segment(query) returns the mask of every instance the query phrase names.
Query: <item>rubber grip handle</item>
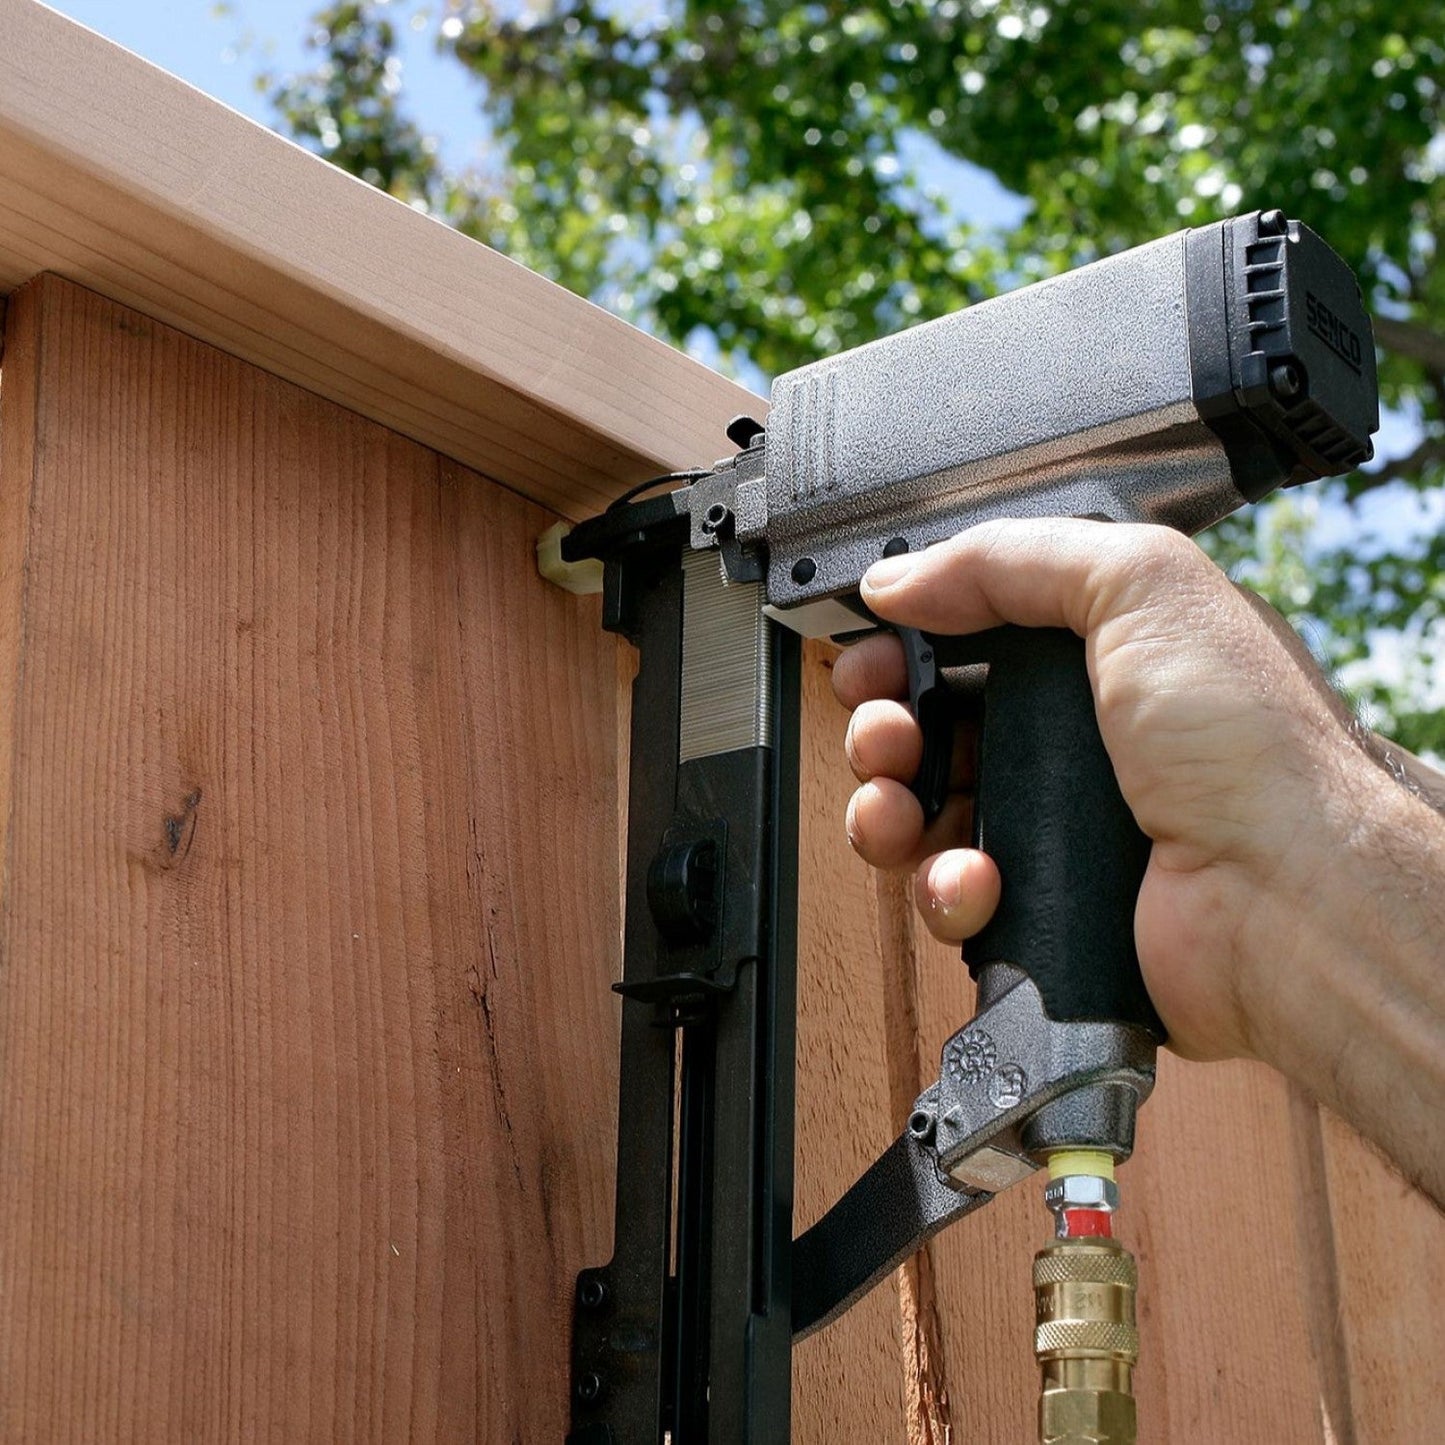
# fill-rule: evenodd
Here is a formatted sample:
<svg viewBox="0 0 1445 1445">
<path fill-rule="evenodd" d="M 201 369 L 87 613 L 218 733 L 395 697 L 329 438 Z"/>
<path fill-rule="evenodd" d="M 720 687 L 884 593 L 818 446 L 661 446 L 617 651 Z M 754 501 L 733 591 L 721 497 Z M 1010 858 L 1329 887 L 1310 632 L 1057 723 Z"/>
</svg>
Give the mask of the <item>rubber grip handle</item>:
<svg viewBox="0 0 1445 1445">
<path fill-rule="evenodd" d="M 1098 727 L 1083 640 L 1066 630 L 1005 627 L 971 639 L 970 651 L 987 661 L 975 818 L 975 842 L 997 862 L 1002 878 L 1002 898 L 992 921 L 965 947 L 971 973 L 999 960 L 1015 965 L 1034 979 L 1049 1017 L 1059 1020 L 1112 1020 L 1146 1027 L 1162 1041 L 1165 1032 L 1145 989 L 1135 948 L 1134 916 L 1151 846 L 1122 797 Z"/>
</svg>

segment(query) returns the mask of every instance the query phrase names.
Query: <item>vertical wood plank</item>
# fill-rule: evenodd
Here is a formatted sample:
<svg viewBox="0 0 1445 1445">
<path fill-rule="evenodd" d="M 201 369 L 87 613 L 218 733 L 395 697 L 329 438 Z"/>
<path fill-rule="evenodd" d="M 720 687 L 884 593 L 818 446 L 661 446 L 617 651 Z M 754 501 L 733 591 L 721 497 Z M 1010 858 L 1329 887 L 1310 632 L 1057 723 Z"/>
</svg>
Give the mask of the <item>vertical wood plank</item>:
<svg viewBox="0 0 1445 1445">
<path fill-rule="evenodd" d="M 841 748 L 847 716 L 831 695 L 831 653 L 816 643 L 805 649 L 800 805 L 797 1155 L 794 1228 L 799 1233 L 819 1218 L 892 1139 L 885 966 L 868 871 L 850 850 L 843 829 L 844 808 L 852 786 Z M 894 1277 L 796 1350 L 794 1366 L 794 1439 L 801 1445 L 841 1445 L 842 1441 L 902 1445 L 907 1436 L 898 1278 Z"/>
<path fill-rule="evenodd" d="M 1261 1065 L 1239 1063 L 1199 1065 L 1161 1052 L 1158 1085 L 1141 1116 L 1136 1157 L 1119 1173 L 1125 1204 L 1122 1232 L 1137 1250 L 1140 1266 L 1141 1360 L 1139 1390 L 1141 1417 L 1155 1419 L 1165 1439 L 1207 1438 L 1211 1434 L 1282 1442 L 1322 1441 L 1320 1363 L 1315 1352 L 1310 1295 L 1301 1287 L 1300 1174 L 1293 1150 L 1288 1087 L 1281 1077 Z"/>
<path fill-rule="evenodd" d="M 928 1248 L 935 1284 L 935 1303 L 943 1342 L 950 1424 L 958 1440 L 985 1442 L 1024 1441 L 1034 1437 L 1038 1382 L 1032 1353 L 1033 1307 L 1029 1273 L 1033 1254 L 1047 1233 L 1037 1188 L 1027 1181 L 939 1235 Z M 958 950 L 936 943 L 913 911 L 910 889 L 898 899 L 906 918 L 905 940 L 919 1019 L 918 1088 L 937 1079 L 942 1044 L 973 1015 L 974 990 Z"/>
<path fill-rule="evenodd" d="M 1348 1445 L 1385 1445 L 1389 1442 L 1432 1440 L 1441 1434 L 1440 1374 L 1445 1350 L 1445 1217 L 1345 1124 L 1325 1110 L 1319 1112 L 1330 1213 L 1335 1227 L 1334 1256 L 1338 1273 L 1339 1322 L 1350 1379 L 1354 1434 L 1337 1434 Z"/>
<path fill-rule="evenodd" d="M 43 278 L 14 300 L 4 384 L 0 664 L 11 699 L 0 754 L 9 781 L 0 973 L 0 1435 L 9 1440 L 549 1440 L 565 1429 L 567 1324 L 572 1272 L 608 1250 L 616 1010 L 606 976 L 616 937 L 616 655 L 592 611 L 536 579 L 531 549 L 546 514 L 372 425 L 72 285 Z"/>
<path fill-rule="evenodd" d="M 5 831 L 0 843 L 0 907 L 10 869 L 9 859 L 14 780 L 16 699 L 19 681 L 25 595 L 25 561 L 29 537 L 28 516 L 32 493 L 39 330 L 34 310 L 7 304 L 0 316 L 0 825 Z M 3 1138 L 0 1138 L 0 1174 L 5 1168 Z M 0 992 L 5 984 L 0 972 Z"/>
</svg>

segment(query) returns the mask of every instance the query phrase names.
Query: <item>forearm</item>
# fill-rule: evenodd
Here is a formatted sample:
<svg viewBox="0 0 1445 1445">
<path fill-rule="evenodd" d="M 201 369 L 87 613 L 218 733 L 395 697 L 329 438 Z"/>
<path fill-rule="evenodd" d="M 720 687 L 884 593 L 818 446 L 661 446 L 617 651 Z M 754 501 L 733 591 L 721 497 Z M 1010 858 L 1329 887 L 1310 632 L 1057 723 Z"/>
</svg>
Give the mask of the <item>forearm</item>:
<svg viewBox="0 0 1445 1445">
<path fill-rule="evenodd" d="M 1241 981 L 1257 993 L 1248 1008 L 1253 1049 L 1380 1145 L 1412 1181 L 1445 1207 L 1445 818 L 1397 783 L 1361 769 L 1346 768 L 1345 787 L 1331 786 L 1315 837 L 1302 841 L 1289 883 L 1253 921 L 1247 946 L 1253 958 Z"/>
</svg>

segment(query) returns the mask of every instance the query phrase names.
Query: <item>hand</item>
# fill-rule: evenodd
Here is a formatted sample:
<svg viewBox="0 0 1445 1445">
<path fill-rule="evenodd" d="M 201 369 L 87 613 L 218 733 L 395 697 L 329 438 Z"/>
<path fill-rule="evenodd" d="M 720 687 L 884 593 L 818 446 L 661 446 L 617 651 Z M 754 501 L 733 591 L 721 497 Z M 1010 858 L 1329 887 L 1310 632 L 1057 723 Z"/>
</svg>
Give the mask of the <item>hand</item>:
<svg viewBox="0 0 1445 1445">
<path fill-rule="evenodd" d="M 880 618 L 939 634 L 971 632 L 1004 623 L 1068 627 L 1084 637 L 1099 724 L 1125 799 L 1154 846 L 1134 919 L 1144 982 L 1178 1050 L 1197 1057 L 1254 1056 L 1273 1064 L 1357 1126 L 1441 1205 L 1445 1200 L 1445 818 L 1404 784 L 1429 772 L 1391 755 L 1388 774 L 1370 756 L 1348 711 L 1330 690 L 1294 634 L 1259 600 L 1236 588 L 1185 538 L 1162 528 L 1069 520 L 985 523 L 927 551 L 877 564 L 863 581 L 863 597 Z M 916 767 L 922 740 L 904 708 L 901 650 L 881 637 L 844 654 L 834 667 L 835 688 L 854 712 L 847 752 L 862 783 L 849 808 L 849 833 L 860 854 L 878 866 L 918 865 L 918 896 L 936 934 L 956 939 L 977 931 L 997 903 L 999 879 L 989 859 L 956 847 L 965 807 L 956 800 L 925 837 L 917 803 L 902 784 Z"/>
<path fill-rule="evenodd" d="M 1136 936 L 1145 982 L 1177 1049 L 1196 1057 L 1262 1054 L 1255 1003 L 1271 991 L 1262 956 L 1278 954 L 1267 935 L 1281 916 L 1305 904 L 1323 874 L 1319 851 L 1333 846 L 1321 819 L 1389 784 L 1349 737 L 1349 717 L 1288 627 L 1258 600 L 1234 587 L 1191 541 L 1168 529 L 1060 519 L 985 524 L 924 552 L 877 564 L 863 581 L 863 597 L 880 618 L 937 633 L 965 633 L 1007 622 L 1071 628 L 1085 639 L 1102 735 L 1130 809 L 1154 844 L 1136 915 Z M 846 742 L 849 760 L 862 783 L 849 807 L 848 830 L 856 851 L 877 867 L 913 866 L 918 904 L 935 935 L 956 942 L 982 928 L 998 902 L 1000 879 L 990 859 L 958 846 L 968 808 L 960 796 L 927 831 L 907 783 L 918 766 L 922 738 L 908 711 L 901 647 L 883 635 L 843 653 L 834 668 L 839 699 L 855 709 Z"/>
</svg>

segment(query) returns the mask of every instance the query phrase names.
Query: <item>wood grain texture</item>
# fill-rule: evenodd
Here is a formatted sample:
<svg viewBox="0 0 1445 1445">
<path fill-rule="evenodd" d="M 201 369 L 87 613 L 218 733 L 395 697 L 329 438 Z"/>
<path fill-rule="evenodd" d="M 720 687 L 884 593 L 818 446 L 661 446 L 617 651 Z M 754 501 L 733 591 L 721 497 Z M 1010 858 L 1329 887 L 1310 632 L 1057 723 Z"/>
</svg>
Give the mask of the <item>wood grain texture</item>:
<svg viewBox="0 0 1445 1445">
<path fill-rule="evenodd" d="M 1353 1431 L 1336 1432 L 1343 1445 L 1391 1445 L 1395 1442 L 1432 1440 L 1442 1435 L 1440 1378 L 1445 1349 L 1445 1218 L 1350 1128 L 1327 1111 L 1319 1111 L 1329 1208 L 1334 1226 L 1333 1252 L 1338 1275 L 1338 1324 L 1350 1385 Z"/>
<path fill-rule="evenodd" d="M 33 0 L 0 0 L 0 295 L 43 270 L 62 274 L 389 426 L 574 518 L 589 514 L 630 480 L 721 455 L 725 421 L 744 409 L 761 416 L 764 404 L 718 374 L 512 262 L 351 177 Z"/>
<path fill-rule="evenodd" d="M 1032 1256 L 1047 1236 L 1047 1216 L 1036 1184 L 1025 1183 L 938 1236 L 928 1248 L 934 1284 L 934 1304 L 943 1345 L 949 1423 L 955 1440 L 988 1443 L 1026 1441 L 1034 1434 L 1038 1379 L 1031 1348 L 1034 1316 L 1030 1279 Z M 932 941 L 912 905 L 911 887 L 899 893 L 899 948 L 908 960 L 904 976 L 913 993 L 918 1024 L 916 1089 L 937 1079 L 943 1042 L 973 1015 L 974 989 L 958 950 Z M 909 1445 L 923 1445 L 930 1438 L 921 1431 Z"/>
<path fill-rule="evenodd" d="M 556 1440 L 564 1427 L 568 1301 L 574 1269 L 608 1252 L 616 1008 L 606 986 L 616 937 L 616 654 L 592 607 L 537 580 L 531 546 L 547 515 L 369 423 L 68 283 L 45 278 L 13 299 L 3 390 L 0 591 L 0 771 L 6 799 L 0 971 L 0 1439 L 19 1441 Z"/>
<path fill-rule="evenodd" d="M 1319 1404 L 1322 1378 L 1311 1345 L 1310 1297 L 1303 1286 L 1297 1210 L 1300 1176 L 1292 1149 L 1287 1085 L 1264 1066 L 1239 1063 L 1197 1065 L 1163 1052 L 1156 1091 L 1141 1115 L 1136 1157 L 1119 1174 L 1127 1206 L 1122 1229 L 1139 1257 L 1141 1341 L 1140 1410 L 1165 1440 L 1224 1438 L 1278 1442 L 1282 1445 L 1323 1440 Z"/>
<path fill-rule="evenodd" d="M 537 582 L 530 548 L 549 515 L 427 450 L 69 282 L 44 277 L 11 299 L 0 388 L 0 1185 L 0 1441 L 549 1440 L 563 1432 L 571 1274 L 609 1254 L 621 848 L 619 777 L 631 652 L 600 633 L 596 606 Z M 1433 1439 L 1445 1223 L 1350 1134 L 1261 1068 L 1185 1065 L 1167 1056 L 1123 1184 L 1123 1230 L 1142 1262 L 1142 1439 L 1358 1443 Z M 829 693 L 827 649 L 806 650 L 802 805 L 798 1225 L 813 1221 L 896 1133 L 973 992 L 957 957 L 924 936 L 903 881 L 870 874 L 844 840 L 843 714 Z M 1035 1398 L 1028 1263 L 1048 1229 L 1038 1189 L 1024 1186 L 956 1226 L 836 1325 L 799 1348 L 794 1367 L 795 1440 L 894 1445 L 1029 1439 Z"/>
<path fill-rule="evenodd" d="M 830 652 L 812 642 L 805 647 L 800 801 L 797 1158 L 794 1229 L 799 1232 L 819 1218 L 895 1136 L 890 1106 L 886 980 L 869 872 L 849 849 L 843 829 L 844 808 L 853 783 L 841 753 L 846 714 L 831 696 Z M 895 1276 L 794 1352 L 794 1439 L 801 1445 L 837 1445 L 837 1441 L 901 1445 L 908 1439 L 899 1279 Z"/>
</svg>

